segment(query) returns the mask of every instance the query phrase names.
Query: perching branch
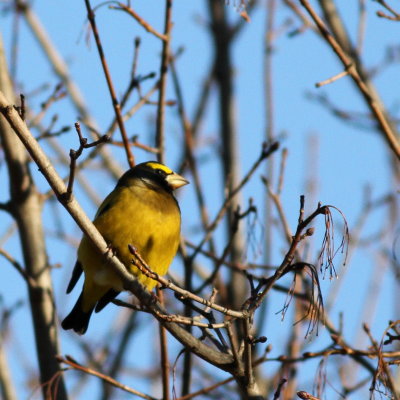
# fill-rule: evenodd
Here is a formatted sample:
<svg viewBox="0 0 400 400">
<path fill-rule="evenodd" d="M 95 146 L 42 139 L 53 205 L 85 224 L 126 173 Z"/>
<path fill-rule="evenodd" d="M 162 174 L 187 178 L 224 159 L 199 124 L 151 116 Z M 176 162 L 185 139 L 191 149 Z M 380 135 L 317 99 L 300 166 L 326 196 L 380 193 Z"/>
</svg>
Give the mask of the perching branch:
<svg viewBox="0 0 400 400">
<path fill-rule="evenodd" d="M 0 110 L 22 142 L 52 188 L 61 204 L 65 207 L 75 221 L 85 234 L 93 243 L 122 280 L 124 289 L 132 292 L 157 317 L 158 312 L 164 315 L 167 313 L 158 303 L 154 303 L 154 297 L 128 272 L 123 264 L 114 256 L 108 250 L 107 244 L 103 238 L 83 211 L 72 194 L 68 200 L 65 199 L 65 194 L 67 190 L 63 181 L 56 172 L 47 157 L 31 134 L 15 109 L 7 101 L 2 92 L 0 92 Z M 219 366 L 222 370 L 231 371 L 233 359 L 230 355 L 221 353 L 213 349 L 194 337 L 178 325 L 174 323 L 166 322 L 158 318 L 172 335 L 184 345 L 191 348 L 193 353 L 212 364 Z"/>
</svg>

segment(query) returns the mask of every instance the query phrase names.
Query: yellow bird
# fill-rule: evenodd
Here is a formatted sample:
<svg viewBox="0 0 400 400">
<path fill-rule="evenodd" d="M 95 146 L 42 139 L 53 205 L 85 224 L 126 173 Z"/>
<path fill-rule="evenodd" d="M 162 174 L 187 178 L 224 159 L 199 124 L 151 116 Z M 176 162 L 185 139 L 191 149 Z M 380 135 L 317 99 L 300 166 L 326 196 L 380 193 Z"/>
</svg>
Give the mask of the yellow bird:
<svg viewBox="0 0 400 400">
<path fill-rule="evenodd" d="M 189 183 L 188 181 L 164 165 L 157 162 L 150 161 L 137 165 L 126 172 L 119 180 L 114 190 L 110 193 L 99 207 L 94 220 L 94 224 L 116 255 L 131 273 L 151 292 L 157 282 L 141 273 L 136 267 L 131 264 L 132 256 L 128 248 L 129 243 L 136 248 L 152 270 L 160 275 L 165 275 L 177 251 L 180 238 L 181 215 L 178 203 L 173 195 L 173 190 Z M 72 329 L 79 334 L 84 334 L 88 328 L 89 320 L 93 311 L 99 312 L 123 290 L 122 283 L 117 275 L 87 237 L 83 236 L 78 249 L 78 257 L 66 293 L 70 293 L 84 270 L 85 278 L 82 291 L 75 305 L 69 315 L 61 322 L 64 330 Z"/>
</svg>

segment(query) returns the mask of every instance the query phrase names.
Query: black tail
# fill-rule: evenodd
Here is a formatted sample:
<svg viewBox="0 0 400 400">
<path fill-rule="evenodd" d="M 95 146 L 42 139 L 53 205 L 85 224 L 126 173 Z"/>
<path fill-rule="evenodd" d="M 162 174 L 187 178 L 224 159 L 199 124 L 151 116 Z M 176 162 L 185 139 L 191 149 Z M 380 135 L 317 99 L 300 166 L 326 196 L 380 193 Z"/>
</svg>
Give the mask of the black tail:
<svg viewBox="0 0 400 400">
<path fill-rule="evenodd" d="M 72 329 L 79 334 L 83 335 L 87 330 L 90 318 L 93 311 L 94 307 L 87 312 L 82 311 L 82 305 L 83 293 L 81 293 L 75 305 L 71 311 L 66 318 L 62 321 L 61 325 L 64 330 Z"/>
<path fill-rule="evenodd" d="M 100 312 L 101 310 L 117 296 L 121 293 L 113 289 L 109 289 L 107 293 L 100 298 L 96 305 L 95 310 L 96 313 Z"/>
</svg>

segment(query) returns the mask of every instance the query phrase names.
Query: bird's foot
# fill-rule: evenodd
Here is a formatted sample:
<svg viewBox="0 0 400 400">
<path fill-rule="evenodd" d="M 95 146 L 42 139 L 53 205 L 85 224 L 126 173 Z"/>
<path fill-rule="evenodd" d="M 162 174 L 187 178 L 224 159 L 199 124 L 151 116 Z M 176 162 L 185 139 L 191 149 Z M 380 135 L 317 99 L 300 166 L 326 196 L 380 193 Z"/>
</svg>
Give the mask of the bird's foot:
<svg viewBox="0 0 400 400">
<path fill-rule="evenodd" d="M 107 249 L 105 253 L 106 257 L 107 256 L 111 254 L 112 257 L 119 255 L 117 254 L 117 250 L 114 248 L 113 248 L 111 243 L 107 243 Z"/>
</svg>

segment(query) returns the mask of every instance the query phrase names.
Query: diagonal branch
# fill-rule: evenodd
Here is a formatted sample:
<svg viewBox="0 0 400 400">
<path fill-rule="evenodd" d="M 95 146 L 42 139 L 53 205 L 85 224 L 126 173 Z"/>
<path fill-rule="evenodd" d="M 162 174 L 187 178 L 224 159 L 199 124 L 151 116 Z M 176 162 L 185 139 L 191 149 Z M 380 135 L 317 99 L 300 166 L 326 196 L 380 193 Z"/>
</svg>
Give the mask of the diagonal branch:
<svg viewBox="0 0 400 400">
<path fill-rule="evenodd" d="M 84 233 L 93 243 L 100 253 L 103 254 L 105 261 L 115 270 L 122 282 L 124 289 L 129 291 L 135 295 L 155 316 L 175 338 L 204 360 L 224 370 L 233 372 L 233 357 L 228 354 L 220 352 L 212 348 L 190 334 L 184 329 L 175 323 L 162 320 L 157 314 L 168 315 L 159 303 L 154 303 L 154 296 L 150 293 L 129 273 L 125 267 L 108 249 L 107 243 L 84 212 L 73 195 L 68 198 L 65 195 L 67 189 L 63 181 L 57 173 L 45 154 L 26 126 L 25 122 L 21 120 L 19 115 L 0 90 L 0 110 L 24 145 L 55 193 L 58 199 L 66 209 Z"/>
<path fill-rule="evenodd" d="M 327 42 L 343 64 L 344 68 L 348 68 L 348 72 L 351 77 L 360 90 L 372 113 L 375 117 L 387 143 L 399 160 L 400 158 L 400 145 L 399 140 L 396 134 L 393 130 L 378 102 L 362 78 L 356 66 L 353 64 L 351 59 L 329 31 L 322 20 L 311 6 L 307 0 L 300 0 L 300 2 L 307 11 L 317 26 L 322 36 Z"/>
</svg>

